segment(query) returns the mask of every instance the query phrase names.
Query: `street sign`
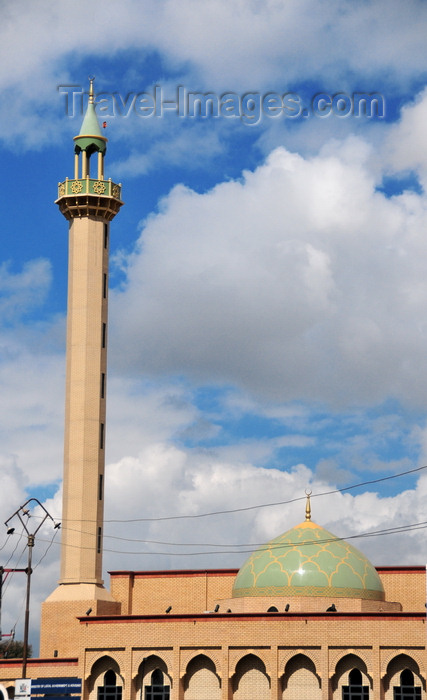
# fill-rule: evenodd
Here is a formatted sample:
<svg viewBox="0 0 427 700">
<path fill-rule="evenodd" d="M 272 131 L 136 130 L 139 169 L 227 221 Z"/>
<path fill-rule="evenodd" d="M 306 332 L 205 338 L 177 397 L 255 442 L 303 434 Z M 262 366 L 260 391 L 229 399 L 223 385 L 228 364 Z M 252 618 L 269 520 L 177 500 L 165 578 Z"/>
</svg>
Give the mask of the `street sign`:
<svg viewBox="0 0 427 700">
<path fill-rule="evenodd" d="M 63 678 L 42 678 L 31 680 L 31 696 L 38 695 L 60 696 L 72 694 L 81 694 L 82 683 L 81 679 L 74 677 Z M 77 700 L 77 698 L 73 698 L 73 700 Z"/>
</svg>

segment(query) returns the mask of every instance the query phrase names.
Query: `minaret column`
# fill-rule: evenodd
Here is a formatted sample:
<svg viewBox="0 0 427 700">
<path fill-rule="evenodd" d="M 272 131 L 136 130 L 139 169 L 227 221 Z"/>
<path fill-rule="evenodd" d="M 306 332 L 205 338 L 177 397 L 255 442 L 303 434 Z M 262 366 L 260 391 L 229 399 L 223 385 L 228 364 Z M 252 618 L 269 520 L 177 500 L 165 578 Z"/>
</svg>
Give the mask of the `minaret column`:
<svg viewBox="0 0 427 700">
<path fill-rule="evenodd" d="M 105 219 L 88 215 L 72 218 L 69 231 L 69 265 L 65 430 L 64 451 L 63 522 L 61 569 L 60 583 L 93 583 L 102 586 L 102 546 L 105 449 L 107 323 L 108 302 L 107 293 L 109 223 Z"/>
<path fill-rule="evenodd" d="M 107 332 L 108 324 L 108 271 L 110 223 L 122 206 L 120 185 L 104 179 L 104 158 L 107 140 L 101 131 L 96 114 L 92 78 L 87 109 L 79 135 L 75 137 L 74 178 L 59 183 L 57 205 L 69 224 L 69 249 L 64 456 L 61 567 L 59 585 L 42 605 L 41 655 L 69 656 L 76 647 L 78 632 L 75 626 L 78 617 L 87 610 L 96 615 L 120 613 L 120 605 L 103 586 L 102 573 L 106 420 Z M 97 158 L 97 178 L 90 178 L 90 159 Z M 58 636 L 57 629 L 61 626 L 67 631 Z"/>
<path fill-rule="evenodd" d="M 89 162 L 86 151 L 82 151 L 82 178 L 88 177 L 89 173 Z"/>
<path fill-rule="evenodd" d="M 102 153 L 98 151 L 98 179 L 103 181 L 104 177 L 104 157 Z"/>
</svg>

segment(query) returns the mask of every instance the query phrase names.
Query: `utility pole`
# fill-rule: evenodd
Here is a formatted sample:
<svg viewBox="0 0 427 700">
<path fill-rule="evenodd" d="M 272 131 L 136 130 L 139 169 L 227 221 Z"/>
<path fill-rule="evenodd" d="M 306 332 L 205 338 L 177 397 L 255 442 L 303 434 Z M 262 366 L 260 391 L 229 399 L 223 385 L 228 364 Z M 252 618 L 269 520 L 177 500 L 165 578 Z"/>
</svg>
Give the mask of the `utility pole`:
<svg viewBox="0 0 427 700">
<path fill-rule="evenodd" d="M 22 678 L 26 677 L 28 653 L 29 619 L 30 613 L 30 598 L 32 565 L 32 552 L 35 542 L 35 536 L 47 519 L 51 520 L 56 530 L 60 527 L 60 523 L 55 523 L 52 517 L 38 499 L 34 498 L 30 498 L 4 522 L 7 528 L 13 518 L 18 517 L 27 535 L 28 559 L 27 567 L 25 571 L 27 575 L 26 596 L 26 601 L 23 650 Z M 43 512 L 39 523 L 32 533 L 28 526 L 31 515 L 30 511 L 29 504 L 33 504 L 30 507 L 39 506 Z M 13 534 L 14 528 L 8 528 L 8 534 Z M 26 521 L 22 518 L 26 517 Z"/>
</svg>

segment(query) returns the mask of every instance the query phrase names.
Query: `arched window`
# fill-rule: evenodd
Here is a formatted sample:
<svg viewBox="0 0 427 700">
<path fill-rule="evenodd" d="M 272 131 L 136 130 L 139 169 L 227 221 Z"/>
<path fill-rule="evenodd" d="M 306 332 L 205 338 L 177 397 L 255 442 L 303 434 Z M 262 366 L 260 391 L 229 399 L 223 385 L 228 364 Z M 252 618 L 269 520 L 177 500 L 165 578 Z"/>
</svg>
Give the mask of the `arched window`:
<svg viewBox="0 0 427 700">
<path fill-rule="evenodd" d="M 400 675 L 400 686 L 394 686 L 393 693 L 394 700 L 421 700 L 421 687 L 416 687 L 414 684 L 414 676 L 411 670 L 405 668 Z"/>
<path fill-rule="evenodd" d="M 414 684 L 414 677 L 412 671 L 408 669 L 404 669 L 400 675 L 400 685 L 403 686 L 413 686 Z"/>
<path fill-rule="evenodd" d="M 183 686 L 184 692 L 182 700 L 220 700 L 221 694 L 220 680 L 216 672 L 216 667 L 212 659 L 203 654 L 199 654 L 191 659 L 187 666 L 186 672 L 183 678 Z"/>
<path fill-rule="evenodd" d="M 253 654 L 247 654 L 237 663 L 235 672 L 232 679 L 233 700 L 267 700 L 271 699 L 270 679 L 266 672 L 265 664 L 261 659 Z M 201 700 L 201 698 L 196 699 Z"/>
<path fill-rule="evenodd" d="M 349 672 L 348 685 L 342 687 L 342 700 L 369 700 L 369 686 L 362 686 L 363 680 L 362 675 L 359 669 L 355 668 Z"/>
<path fill-rule="evenodd" d="M 362 675 L 359 669 L 352 669 L 349 674 L 349 685 L 352 686 L 362 685 Z"/>
<path fill-rule="evenodd" d="M 159 669 L 155 669 L 151 675 L 151 685 L 145 687 L 145 700 L 169 700 L 170 694 L 170 685 L 164 685 L 164 679 L 162 671 Z"/>
<path fill-rule="evenodd" d="M 282 694 L 279 696 L 280 700 L 302 700 L 303 698 L 311 700 L 321 700 L 322 696 L 321 680 L 316 671 L 315 663 L 308 657 L 303 654 L 298 654 L 287 661 L 282 678 Z"/>
<path fill-rule="evenodd" d="M 267 611 L 268 612 L 278 612 L 278 608 L 274 606 L 270 606 Z"/>
<path fill-rule="evenodd" d="M 122 687 L 116 685 L 116 673 L 112 670 L 108 670 L 104 676 L 104 684 L 105 685 L 98 687 L 98 700 L 122 700 Z"/>
</svg>

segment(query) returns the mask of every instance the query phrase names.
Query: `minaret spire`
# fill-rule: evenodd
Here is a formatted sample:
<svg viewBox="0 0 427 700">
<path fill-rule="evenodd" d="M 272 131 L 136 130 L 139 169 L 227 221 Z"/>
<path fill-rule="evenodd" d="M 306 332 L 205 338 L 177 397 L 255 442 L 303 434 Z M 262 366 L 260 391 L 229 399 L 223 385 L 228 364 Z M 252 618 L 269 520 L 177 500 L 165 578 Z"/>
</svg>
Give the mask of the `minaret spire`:
<svg viewBox="0 0 427 700">
<path fill-rule="evenodd" d="M 102 135 L 95 109 L 94 78 L 90 78 L 89 100 L 80 132 L 74 139 L 75 164 L 74 177 L 59 183 L 57 203 L 61 212 L 69 222 L 69 251 L 64 456 L 61 570 L 59 586 L 45 603 L 45 614 L 53 619 L 43 626 L 45 637 L 41 639 L 41 649 L 49 656 L 55 648 L 60 655 L 67 655 L 70 641 L 64 638 L 62 651 L 49 635 L 56 632 L 58 626 L 59 604 L 64 603 L 63 614 L 69 616 L 72 609 L 78 614 L 85 610 L 82 600 L 98 614 L 116 613 L 118 605 L 103 587 L 102 562 L 104 511 L 104 479 L 106 424 L 106 392 L 108 313 L 108 274 L 110 223 L 122 206 L 120 185 L 104 179 L 104 161 L 107 139 Z M 97 178 L 90 177 L 90 160 L 97 154 Z"/>
<path fill-rule="evenodd" d="M 104 159 L 106 151 L 108 139 L 102 134 L 97 115 L 95 105 L 94 82 L 95 78 L 91 76 L 90 80 L 89 97 L 85 115 L 82 124 L 79 134 L 74 138 L 75 144 L 75 156 L 74 179 L 79 179 L 79 158 L 81 154 L 81 178 L 90 177 L 90 158 L 96 151 L 98 155 L 97 172 L 97 180 L 104 180 Z"/>
<path fill-rule="evenodd" d="M 95 76 L 91 76 L 93 77 L 89 77 L 90 84 L 89 93 L 89 103 L 93 104 L 94 102 L 94 90 L 93 85 L 95 78 Z"/>
</svg>

